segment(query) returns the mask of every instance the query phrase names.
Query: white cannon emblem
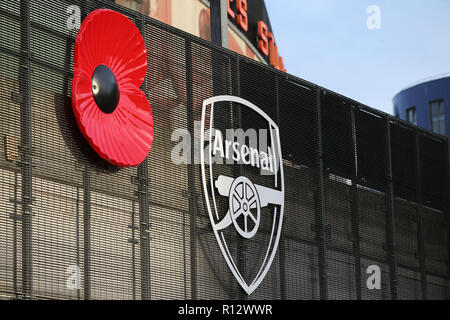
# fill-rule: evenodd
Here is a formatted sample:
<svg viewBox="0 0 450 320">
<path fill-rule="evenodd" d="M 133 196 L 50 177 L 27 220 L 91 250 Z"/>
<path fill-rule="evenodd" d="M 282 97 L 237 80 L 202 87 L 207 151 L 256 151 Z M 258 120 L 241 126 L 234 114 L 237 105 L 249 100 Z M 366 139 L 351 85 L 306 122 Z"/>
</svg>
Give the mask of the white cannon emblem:
<svg viewBox="0 0 450 320">
<path fill-rule="evenodd" d="M 279 191 L 262 186 L 253 184 L 248 178 L 241 176 L 235 179 L 224 176 L 219 176 L 215 183 L 216 188 L 221 196 L 225 196 L 229 198 L 229 209 L 224 218 L 213 227 L 217 230 L 222 230 L 233 224 L 236 229 L 241 236 L 248 239 L 252 238 L 256 233 L 259 226 L 261 216 L 261 209 L 271 204 L 280 205 L 284 203 L 284 194 Z M 244 229 L 237 223 L 237 219 L 242 215 L 244 218 Z M 253 223 L 253 227 L 249 226 Z"/>
</svg>

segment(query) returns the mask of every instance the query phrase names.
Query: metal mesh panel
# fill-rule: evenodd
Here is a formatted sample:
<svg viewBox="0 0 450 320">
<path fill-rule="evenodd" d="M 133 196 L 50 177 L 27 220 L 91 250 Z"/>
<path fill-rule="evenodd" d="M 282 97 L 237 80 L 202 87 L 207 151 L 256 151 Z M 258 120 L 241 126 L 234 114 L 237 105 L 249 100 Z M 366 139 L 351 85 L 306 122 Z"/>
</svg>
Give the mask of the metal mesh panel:
<svg viewBox="0 0 450 320">
<path fill-rule="evenodd" d="M 417 239 L 418 239 L 417 212 L 416 206 L 404 202 L 399 200 L 396 204 L 396 220 L 397 248 L 399 264 L 408 266 L 414 268 L 418 268 L 419 264 L 417 258 L 419 253 Z"/>
<path fill-rule="evenodd" d="M 418 300 L 422 299 L 421 290 L 420 273 L 413 271 L 407 269 L 399 268 L 399 289 L 398 298 L 404 300 Z"/>
<path fill-rule="evenodd" d="M 448 278 L 446 279 L 433 276 L 428 276 L 428 297 L 429 299 L 438 300 L 448 300 L 450 295 L 449 289 L 449 282 Z"/>
<path fill-rule="evenodd" d="M 315 166 L 317 151 L 317 137 L 316 133 L 317 123 L 316 96 L 315 87 L 305 82 L 279 76 L 278 84 L 278 92 L 280 111 L 279 115 L 280 119 L 280 124 L 283 128 L 281 134 L 281 138 L 283 142 L 283 159 L 291 162 L 295 165 Z M 303 139 L 292 139 L 293 136 L 298 136 Z M 289 111 L 294 109 L 294 113 Z"/>
<path fill-rule="evenodd" d="M 443 210 L 446 206 L 447 202 L 446 186 L 447 182 L 446 176 L 438 173 L 445 171 L 447 166 L 446 145 L 437 140 L 422 133 L 419 137 L 420 150 L 419 154 L 421 167 L 421 179 L 423 198 L 423 205 Z"/>
<path fill-rule="evenodd" d="M 449 270 L 449 252 L 448 229 L 448 220 L 442 213 L 431 210 L 426 210 L 423 219 L 423 220 L 425 251 L 425 265 L 426 271 L 432 274 L 447 275 Z"/>
<path fill-rule="evenodd" d="M 21 238 L 22 234 L 20 226 L 19 215 L 20 207 L 17 202 L 21 195 L 20 175 L 16 172 L 1 169 L 1 184 L 3 192 L 0 199 L 2 207 L 1 211 L 0 226 L 2 231 L 1 242 L 0 269 L 1 267 L 0 283 L 1 287 L 0 292 L 0 296 L 5 297 L 18 296 L 22 290 L 21 279 L 21 274 L 22 268 L 19 262 L 21 261 Z"/>
<path fill-rule="evenodd" d="M 386 182 L 385 180 L 387 169 L 386 164 L 387 160 L 386 139 L 384 120 L 381 116 L 362 109 L 355 110 L 355 126 L 357 142 L 357 166 L 359 181 L 359 183 L 377 190 L 384 190 Z"/>
<path fill-rule="evenodd" d="M 399 125 L 395 125 L 391 122 L 391 134 L 392 156 L 393 175 L 394 183 L 394 191 L 396 196 L 402 198 L 412 201 L 416 200 L 417 171 L 416 170 L 417 165 L 416 152 L 416 147 L 414 131 L 410 128 Z"/>
<path fill-rule="evenodd" d="M 321 102 L 322 116 L 321 118 L 323 134 L 323 153 L 326 170 L 331 173 L 336 174 L 343 177 L 350 178 L 354 175 L 355 165 L 355 154 L 351 114 L 351 103 L 346 99 L 330 92 L 321 91 Z"/>
<path fill-rule="evenodd" d="M 261 108 L 278 124 L 277 98 L 278 98 L 276 91 L 277 86 L 276 82 L 277 74 L 268 69 L 262 68 L 256 63 L 252 62 L 242 61 L 240 70 L 240 81 L 241 85 L 240 90 L 240 94 L 243 98 L 253 102 L 255 104 Z M 269 95 L 266 93 L 273 93 Z"/>
<path fill-rule="evenodd" d="M 286 284 L 287 298 L 290 299 L 315 300 L 320 299 L 320 292 L 318 274 L 318 267 L 317 263 L 318 259 L 317 252 L 317 246 L 300 241 L 296 241 L 287 237 L 285 237 L 286 274 Z"/>
<path fill-rule="evenodd" d="M 448 167 L 447 140 L 431 134 L 305 81 L 277 71 L 108 1 L 16 1 L 0 2 L 0 148 L 0 266 L 0 298 L 112 299 L 243 299 L 247 297 L 228 267 L 213 233 L 204 198 L 199 160 L 200 121 L 203 101 L 213 96 L 230 95 L 242 97 L 257 105 L 279 125 L 285 177 L 285 205 L 281 241 L 269 271 L 251 299 L 449 299 Z M 138 168 L 116 168 L 100 158 L 86 141 L 77 126 L 71 104 L 74 42 L 77 32 L 66 27 L 68 5 L 79 5 L 83 19 L 96 8 L 111 8 L 126 15 L 141 31 L 148 54 L 148 68 L 143 86 L 155 118 L 155 140 L 149 156 Z M 225 230 L 230 252 L 245 275 L 253 274 L 271 233 L 270 224 L 265 221 L 253 239 L 243 240 L 234 229 Z M 259 128 L 264 125 L 253 113 L 235 104 L 224 106 L 215 120 L 217 127 Z M 235 177 L 244 174 L 260 184 L 267 181 L 252 168 L 236 166 L 219 168 L 219 172 Z M 378 265 L 381 271 L 381 289 L 369 289 L 367 267 Z M 80 282 L 79 288 L 69 286 L 78 275 Z M 192 147 L 191 153 L 181 146 Z"/>
<path fill-rule="evenodd" d="M 329 299 L 356 299 L 356 294 L 355 271 L 354 258 L 351 254 L 341 253 L 334 251 L 330 251 L 328 256 L 329 266 L 329 288 L 330 286 L 329 295 Z"/>
<path fill-rule="evenodd" d="M 160 120 L 155 122 L 155 139 L 151 151 L 155 156 L 149 158 L 150 219 L 151 223 L 150 233 L 151 241 L 150 253 L 151 291 L 151 298 L 158 299 L 192 299 L 192 269 L 191 251 L 195 245 L 191 233 L 191 217 L 189 211 L 188 184 L 188 165 L 191 154 L 186 154 L 181 164 L 175 164 L 170 161 L 172 149 L 168 141 L 178 143 L 189 137 L 186 95 L 186 41 L 181 37 L 175 36 L 159 27 L 145 22 L 143 35 L 148 52 L 148 64 L 155 67 L 148 68 L 145 87 L 151 105 L 154 118 Z"/>
</svg>

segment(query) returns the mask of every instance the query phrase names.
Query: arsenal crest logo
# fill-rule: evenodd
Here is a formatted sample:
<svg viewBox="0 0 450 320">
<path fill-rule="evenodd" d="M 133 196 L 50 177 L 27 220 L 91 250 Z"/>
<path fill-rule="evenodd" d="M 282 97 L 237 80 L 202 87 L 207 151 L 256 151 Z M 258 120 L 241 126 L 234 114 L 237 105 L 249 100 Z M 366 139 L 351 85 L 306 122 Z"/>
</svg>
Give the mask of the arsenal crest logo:
<svg viewBox="0 0 450 320">
<path fill-rule="evenodd" d="M 260 285 L 270 268 L 276 253 L 282 228 L 284 204 L 284 183 L 282 158 L 278 126 L 266 113 L 250 102 L 238 97 L 230 96 L 218 96 L 203 101 L 200 145 L 201 149 L 200 160 L 204 196 L 213 231 L 221 251 L 233 275 L 249 296 Z M 241 247 L 250 248 L 242 252 Z M 242 259 L 243 254 L 246 258 Z"/>
</svg>

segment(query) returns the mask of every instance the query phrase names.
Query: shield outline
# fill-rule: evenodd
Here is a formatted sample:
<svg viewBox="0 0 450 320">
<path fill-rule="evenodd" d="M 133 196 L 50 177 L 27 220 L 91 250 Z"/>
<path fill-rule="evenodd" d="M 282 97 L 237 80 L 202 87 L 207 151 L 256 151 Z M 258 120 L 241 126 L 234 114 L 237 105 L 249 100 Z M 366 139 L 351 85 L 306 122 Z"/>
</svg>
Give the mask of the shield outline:
<svg viewBox="0 0 450 320">
<path fill-rule="evenodd" d="M 277 251 L 282 229 L 284 209 L 284 180 L 283 165 L 279 132 L 279 128 L 271 118 L 261 109 L 252 103 L 240 97 L 225 95 L 222 95 L 209 98 L 203 101 L 202 110 L 200 142 L 200 160 L 203 191 L 210 220 L 216 239 L 229 268 L 238 282 L 247 294 L 251 295 L 261 283 L 267 274 L 272 264 L 274 258 Z M 213 108 L 215 102 L 235 102 L 252 109 L 264 118 L 270 126 L 274 128 L 276 135 L 277 150 L 274 149 L 276 157 L 279 162 L 280 186 L 283 199 L 279 212 L 279 218 L 276 220 L 277 208 L 273 210 L 274 216 L 270 240 L 263 263 L 257 275 L 249 286 L 241 275 L 234 263 L 234 261 L 229 252 L 225 239 L 222 234 L 223 241 L 221 241 L 218 231 L 215 227 L 216 224 L 210 202 L 210 195 L 208 191 L 205 166 L 205 154 L 204 150 L 205 136 L 205 129 L 206 109 L 209 104 Z M 272 247 L 274 228 L 278 220 L 278 227 L 274 242 Z M 273 133 L 271 128 L 271 139 L 273 139 Z M 266 262 L 269 252 L 270 254 L 269 260 Z M 215 207 L 214 212 L 218 216 Z M 211 146 L 211 141 L 209 141 L 209 146 Z M 210 161 L 209 166 L 213 166 Z M 213 118 L 211 113 L 210 120 Z"/>
</svg>

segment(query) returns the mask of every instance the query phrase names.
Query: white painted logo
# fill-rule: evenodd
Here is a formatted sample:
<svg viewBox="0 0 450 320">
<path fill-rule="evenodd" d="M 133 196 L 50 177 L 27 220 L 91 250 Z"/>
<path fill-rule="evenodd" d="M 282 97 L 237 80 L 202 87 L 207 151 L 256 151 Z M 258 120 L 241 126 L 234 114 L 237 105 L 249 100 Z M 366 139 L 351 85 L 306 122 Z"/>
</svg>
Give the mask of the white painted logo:
<svg viewBox="0 0 450 320">
<path fill-rule="evenodd" d="M 282 227 L 284 204 L 284 180 L 279 131 L 278 127 L 270 117 L 255 105 L 241 98 L 232 96 L 218 96 L 203 101 L 200 146 L 204 152 L 200 152 L 200 159 L 204 196 L 213 230 L 224 258 L 237 281 L 249 295 L 260 285 L 269 270 L 277 250 Z M 239 270 L 237 246 L 233 248 L 233 240 L 239 237 L 253 247 L 259 245 L 263 248 L 262 254 L 253 256 L 256 266 L 250 270 Z M 245 110 L 246 114 L 251 114 L 251 118 L 242 121 L 264 124 L 265 128 L 236 129 L 236 119 L 224 119 L 224 117 L 234 117 L 239 111 Z M 250 179 L 256 179 L 260 183 L 255 183 Z M 231 125 L 233 134 L 229 135 Z M 259 232 L 263 225 L 265 230 Z M 227 138 L 223 138 L 225 130 Z M 251 134 L 258 132 L 259 136 Z M 252 121 L 259 117 L 257 122 Z"/>
</svg>

